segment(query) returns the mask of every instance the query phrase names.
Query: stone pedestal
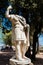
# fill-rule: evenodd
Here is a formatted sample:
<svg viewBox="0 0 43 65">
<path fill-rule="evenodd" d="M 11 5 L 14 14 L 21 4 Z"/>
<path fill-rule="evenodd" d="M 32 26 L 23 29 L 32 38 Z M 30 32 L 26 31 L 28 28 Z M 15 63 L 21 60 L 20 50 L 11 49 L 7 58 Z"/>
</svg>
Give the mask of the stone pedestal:
<svg viewBox="0 0 43 65">
<path fill-rule="evenodd" d="M 20 60 L 14 59 L 14 57 L 10 59 L 10 64 L 13 65 L 30 65 L 31 64 L 31 60 L 30 59 L 22 61 Z"/>
</svg>

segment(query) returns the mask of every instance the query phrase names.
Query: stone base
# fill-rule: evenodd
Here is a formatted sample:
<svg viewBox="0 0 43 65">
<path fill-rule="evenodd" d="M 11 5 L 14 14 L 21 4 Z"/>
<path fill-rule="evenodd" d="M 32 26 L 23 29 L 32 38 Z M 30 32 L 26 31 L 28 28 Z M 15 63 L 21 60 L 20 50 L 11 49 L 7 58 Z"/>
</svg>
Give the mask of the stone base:
<svg viewBox="0 0 43 65">
<path fill-rule="evenodd" d="M 31 64 L 31 60 L 30 59 L 22 61 L 20 60 L 14 59 L 14 57 L 10 59 L 10 64 L 13 65 L 27 65 Z"/>
</svg>

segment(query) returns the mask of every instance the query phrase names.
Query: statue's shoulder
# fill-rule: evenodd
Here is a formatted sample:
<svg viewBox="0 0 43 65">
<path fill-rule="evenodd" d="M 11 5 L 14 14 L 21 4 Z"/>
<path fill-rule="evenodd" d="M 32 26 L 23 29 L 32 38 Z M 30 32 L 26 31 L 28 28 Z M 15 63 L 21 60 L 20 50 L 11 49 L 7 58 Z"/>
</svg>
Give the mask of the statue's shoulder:
<svg viewBox="0 0 43 65">
<path fill-rule="evenodd" d="M 20 18 L 24 18 L 24 17 L 20 15 L 15 15 Z"/>
</svg>

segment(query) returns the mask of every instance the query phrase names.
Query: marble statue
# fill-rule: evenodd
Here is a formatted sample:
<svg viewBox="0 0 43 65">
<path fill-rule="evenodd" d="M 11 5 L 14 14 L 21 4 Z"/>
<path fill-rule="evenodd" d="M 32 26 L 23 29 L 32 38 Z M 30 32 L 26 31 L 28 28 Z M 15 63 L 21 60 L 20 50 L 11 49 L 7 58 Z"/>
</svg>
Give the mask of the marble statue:
<svg viewBox="0 0 43 65">
<path fill-rule="evenodd" d="M 16 14 L 9 14 L 10 10 L 11 12 L 12 6 L 10 5 L 7 9 L 6 14 L 5 14 L 7 18 L 11 21 L 12 25 L 12 44 L 14 44 L 16 51 L 16 59 L 22 61 L 29 59 L 25 56 L 25 54 L 30 44 L 29 39 L 29 28 L 30 28 L 28 24 L 26 24 L 26 19 L 23 17 Z"/>
</svg>

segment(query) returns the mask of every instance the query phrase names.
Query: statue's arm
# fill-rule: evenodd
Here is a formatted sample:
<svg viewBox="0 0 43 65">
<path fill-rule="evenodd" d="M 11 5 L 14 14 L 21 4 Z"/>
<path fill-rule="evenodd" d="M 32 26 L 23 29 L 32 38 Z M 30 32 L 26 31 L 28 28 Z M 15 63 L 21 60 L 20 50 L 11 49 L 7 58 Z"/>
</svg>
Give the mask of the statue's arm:
<svg viewBox="0 0 43 65">
<path fill-rule="evenodd" d="M 10 9 L 12 8 L 11 5 L 10 6 L 9 5 L 5 14 L 6 17 L 9 18 L 12 16 L 9 14 Z"/>
<path fill-rule="evenodd" d="M 27 26 L 27 41 L 29 47 L 30 45 L 30 28 L 29 24 L 25 25 Z"/>
<path fill-rule="evenodd" d="M 9 12 L 12 8 L 11 4 L 10 7 L 9 5 L 5 14 L 6 17 L 10 19 L 15 19 L 13 20 L 18 21 L 18 18 L 13 14 L 9 14 Z"/>
<path fill-rule="evenodd" d="M 26 28 L 27 26 L 30 30 L 30 28 L 29 24 L 26 24 Z"/>
</svg>

